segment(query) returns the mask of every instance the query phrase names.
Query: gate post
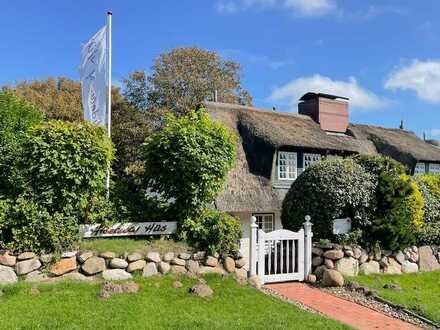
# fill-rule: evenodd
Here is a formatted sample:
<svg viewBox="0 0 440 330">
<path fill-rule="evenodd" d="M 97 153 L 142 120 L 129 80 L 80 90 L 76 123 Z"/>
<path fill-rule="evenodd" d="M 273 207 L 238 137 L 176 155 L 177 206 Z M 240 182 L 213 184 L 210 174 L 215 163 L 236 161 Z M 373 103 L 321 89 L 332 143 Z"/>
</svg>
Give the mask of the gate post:
<svg viewBox="0 0 440 330">
<path fill-rule="evenodd" d="M 312 239 L 313 235 L 312 228 L 312 223 L 310 222 L 311 218 L 308 214 L 305 217 L 306 222 L 303 223 L 304 229 L 304 281 L 308 276 L 311 272 L 312 266 Z"/>
<path fill-rule="evenodd" d="M 253 276 L 257 274 L 257 269 L 256 269 L 258 257 L 257 254 L 257 234 L 258 226 L 256 223 L 256 217 L 252 215 L 251 219 L 250 230 L 250 245 L 249 258 L 250 272 L 250 276 Z"/>
</svg>

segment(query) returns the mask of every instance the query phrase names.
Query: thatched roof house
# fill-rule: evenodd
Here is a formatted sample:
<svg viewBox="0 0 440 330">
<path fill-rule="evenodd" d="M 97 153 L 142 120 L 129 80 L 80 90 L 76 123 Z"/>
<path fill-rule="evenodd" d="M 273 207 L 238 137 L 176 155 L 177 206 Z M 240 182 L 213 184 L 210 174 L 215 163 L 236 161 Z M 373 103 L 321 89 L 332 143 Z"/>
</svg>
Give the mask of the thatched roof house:
<svg viewBox="0 0 440 330">
<path fill-rule="evenodd" d="M 299 104 L 299 114 L 278 112 L 237 105 L 212 102 L 206 102 L 205 107 L 212 118 L 222 123 L 239 136 L 236 167 L 230 172 L 226 186 L 216 201 L 216 208 L 240 216 L 243 223 L 243 236 L 247 237 L 249 218 L 256 214 L 259 225 L 264 229 L 270 231 L 281 227 L 280 214 L 282 201 L 291 184 L 310 164 L 324 156 L 334 155 L 343 156 L 358 154 L 385 154 L 407 165 L 411 172 L 440 171 L 440 148 L 424 141 L 411 132 L 400 129 L 392 129 L 363 125 L 353 125 L 348 123 L 348 102 L 333 95 L 307 93 Z"/>
</svg>

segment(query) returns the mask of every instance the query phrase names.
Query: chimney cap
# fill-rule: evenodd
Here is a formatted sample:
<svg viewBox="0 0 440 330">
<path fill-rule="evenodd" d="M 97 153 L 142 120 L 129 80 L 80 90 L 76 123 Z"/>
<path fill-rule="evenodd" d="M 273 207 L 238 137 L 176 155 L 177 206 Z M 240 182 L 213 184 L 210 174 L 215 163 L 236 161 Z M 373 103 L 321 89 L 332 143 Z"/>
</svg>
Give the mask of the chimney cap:
<svg viewBox="0 0 440 330">
<path fill-rule="evenodd" d="M 318 98 L 320 97 L 334 100 L 337 99 L 349 100 L 349 98 L 345 97 L 328 94 L 322 93 L 309 92 L 305 94 L 298 100 L 302 101 L 306 101 Z"/>
</svg>

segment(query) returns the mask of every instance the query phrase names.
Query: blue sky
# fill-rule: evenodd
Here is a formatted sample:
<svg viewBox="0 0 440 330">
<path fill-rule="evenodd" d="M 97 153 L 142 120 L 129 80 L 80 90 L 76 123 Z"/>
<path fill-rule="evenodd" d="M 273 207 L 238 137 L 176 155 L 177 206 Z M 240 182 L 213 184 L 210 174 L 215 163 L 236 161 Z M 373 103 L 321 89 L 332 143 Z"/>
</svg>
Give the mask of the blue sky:
<svg viewBox="0 0 440 330">
<path fill-rule="evenodd" d="M 197 46 L 218 52 L 223 56 L 237 61 L 242 65 L 243 85 L 254 95 L 254 106 L 268 108 L 274 106 L 281 111 L 296 111 L 297 98 L 305 91 L 312 90 L 334 93 L 350 97 L 350 121 L 397 128 L 402 118 L 406 127 L 420 135 L 425 131 L 429 137 L 440 138 L 440 21 L 438 17 L 440 1 L 387 0 L 365 1 L 333 0 L 250 0 L 118 1 L 68 0 L 24 1 L 17 0 L 3 3 L 0 13 L 0 28 L 3 33 L 0 45 L 0 84 L 9 84 L 21 80 L 41 79 L 50 76 L 65 76 L 78 79 L 78 71 L 80 44 L 88 40 L 105 22 L 107 9 L 113 10 L 113 72 L 115 83 L 131 71 L 141 69 L 148 71 L 156 55 L 179 46 Z"/>
</svg>

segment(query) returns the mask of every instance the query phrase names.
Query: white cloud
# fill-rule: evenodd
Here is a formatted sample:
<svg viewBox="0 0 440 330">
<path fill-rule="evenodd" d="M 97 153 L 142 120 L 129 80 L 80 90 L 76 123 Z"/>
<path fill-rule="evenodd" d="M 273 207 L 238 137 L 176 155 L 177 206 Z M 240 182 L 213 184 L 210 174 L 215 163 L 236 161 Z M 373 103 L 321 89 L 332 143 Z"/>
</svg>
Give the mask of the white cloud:
<svg viewBox="0 0 440 330">
<path fill-rule="evenodd" d="M 334 0 L 219 0 L 217 3 L 217 10 L 221 13 L 235 13 L 240 11 L 265 9 L 269 8 L 287 10 L 296 16 L 322 16 L 333 12 L 337 7 Z"/>
<path fill-rule="evenodd" d="M 415 60 L 409 65 L 401 68 L 392 73 L 385 84 L 385 88 L 394 90 L 398 89 L 403 90 L 412 90 L 416 92 L 418 97 L 422 100 L 434 103 L 440 103 L 440 60 L 431 60 L 423 61 Z"/>
<path fill-rule="evenodd" d="M 383 107 L 387 105 L 387 101 L 379 97 L 372 92 L 360 86 L 354 77 L 350 77 L 347 81 L 333 80 L 327 77 L 317 74 L 309 77 L 304 77 L 298 78 L 274 90 L 269 98 L 272 101 L 287 102 L 293 111 L 297 108 L 298 99 L 304 94 L 308 92 L 319 92 L 337 95 L 347 97 L 350 99 L 350 108 L 367 109 L 375 109 Z"/>
</svg>

